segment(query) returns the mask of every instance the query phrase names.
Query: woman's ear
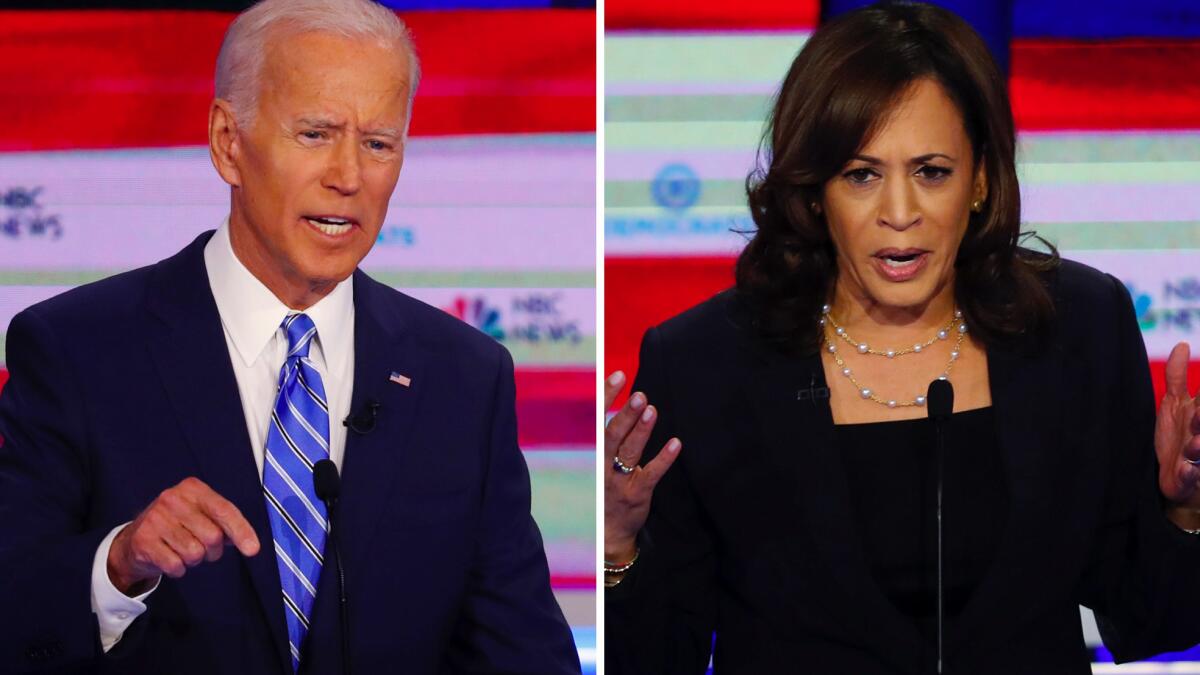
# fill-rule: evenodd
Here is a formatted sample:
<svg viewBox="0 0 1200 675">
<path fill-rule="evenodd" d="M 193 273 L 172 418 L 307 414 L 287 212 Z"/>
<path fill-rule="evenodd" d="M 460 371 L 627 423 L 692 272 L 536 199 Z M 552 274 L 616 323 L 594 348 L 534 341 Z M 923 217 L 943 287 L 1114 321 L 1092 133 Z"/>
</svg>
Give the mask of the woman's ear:
<svg viewBox="0 0 1200 675">
<path fill-rule="evenodd" d="M 973 200 L 977 200 L 981 202 L 986 202 L 988 194 L 988 186 L 986 166 L 986 162 L 981 159 L 978 163 L 974 183 Z"/>
</svg>

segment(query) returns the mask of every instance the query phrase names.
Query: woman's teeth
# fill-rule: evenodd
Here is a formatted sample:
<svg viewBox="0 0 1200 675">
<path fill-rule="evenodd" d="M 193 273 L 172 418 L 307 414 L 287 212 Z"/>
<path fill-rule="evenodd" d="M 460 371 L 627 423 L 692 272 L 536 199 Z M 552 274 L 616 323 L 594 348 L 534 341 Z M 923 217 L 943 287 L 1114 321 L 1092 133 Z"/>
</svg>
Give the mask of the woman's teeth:
<svg viewBox="0 0 1200 675">
<path fill-rule="evenodd" d="M 307 221 L 319 230 L 328 235 L 335 236 L 346 233 L 352 226 L 351 222 L 340 219 L 320 219 L 306 218 Z"/>
<path fill-rule="evenodd" d="M 916 260 L 918 256 L 914 256 L 896 257 L 897 258 L 889 257 L 884 257 L 883 260 L 889 267 L 901 267 L 909 264 Z"/>
</svg>

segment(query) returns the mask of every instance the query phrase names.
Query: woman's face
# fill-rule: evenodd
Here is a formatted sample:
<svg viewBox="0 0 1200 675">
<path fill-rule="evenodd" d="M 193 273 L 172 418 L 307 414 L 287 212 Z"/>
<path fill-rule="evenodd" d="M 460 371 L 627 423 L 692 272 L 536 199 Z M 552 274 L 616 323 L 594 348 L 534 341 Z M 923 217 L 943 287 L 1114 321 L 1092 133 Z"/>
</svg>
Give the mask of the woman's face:
<svg viewBox="0 0 1200 675">
<path fill-rule="evenodd" d="M 833 178 L 825 184 L 821 203 L 837 253 L 839 296 L 856 298 L 868 308 L 906 308 L 920 312 L 942 293 L 953 293 L 954 264 L 959 245 L 966 231 L 972 200 L 986 198 L 986 178 L 981 161 L 978 171 L 974 171 L 972 149 L 958 109 L 936 81 L 922 78 L 909 87 L 874 138 Z"/>
</svg>

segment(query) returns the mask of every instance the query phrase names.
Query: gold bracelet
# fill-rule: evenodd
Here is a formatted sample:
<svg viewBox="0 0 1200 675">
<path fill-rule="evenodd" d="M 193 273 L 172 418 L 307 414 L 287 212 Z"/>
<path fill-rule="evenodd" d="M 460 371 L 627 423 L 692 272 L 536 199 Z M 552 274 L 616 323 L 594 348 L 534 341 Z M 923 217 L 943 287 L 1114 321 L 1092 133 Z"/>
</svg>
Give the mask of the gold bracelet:
<svg viewBox="0 0 1200 675">
<path fill-rule="evenodd" d="M 624 564 L 613 563 L 607 560 L 604 561 L 604 572 L 606 575 L 613 574 L 622 574 L 632 568 L 637 561 L 640 555 L 640 548 L 635 548 L 635 554 L 631 560 Z"/>
</svg>

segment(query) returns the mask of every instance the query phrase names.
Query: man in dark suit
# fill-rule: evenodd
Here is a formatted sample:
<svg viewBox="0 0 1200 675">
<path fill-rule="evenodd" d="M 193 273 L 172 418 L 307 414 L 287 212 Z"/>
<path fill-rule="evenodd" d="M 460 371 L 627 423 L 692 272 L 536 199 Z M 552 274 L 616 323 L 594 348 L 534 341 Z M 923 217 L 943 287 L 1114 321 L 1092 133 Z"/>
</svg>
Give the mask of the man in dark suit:
<svg viewBox="0 0 1200 675">
<path fill-rule="evenodd" d="M 530 512 L 529 476 L 517 444 L 512 360 L 500 345 L 438 311 L 373 281 L 356 268 L 376 239 L 401 168 L 411 100 L 420 73 L 407 31 L 393 13 L 365 0 L 267 0 L 238 17 L 221 48 L 209 128 L 212 163 L 231 188 L 230 218 L 168 260 L 65 293 L 18 314 L 8 331 L 9 380 L 0 401 L 0 672 L 35 670 L 136 673 L 444 672 L 575 673 L 580 666 L 568 628 L 550 590 L 545 554 Z M 343 470 L 337 506 L 314 488 L 314 469 L 329 460 Z"/>
</svg>

